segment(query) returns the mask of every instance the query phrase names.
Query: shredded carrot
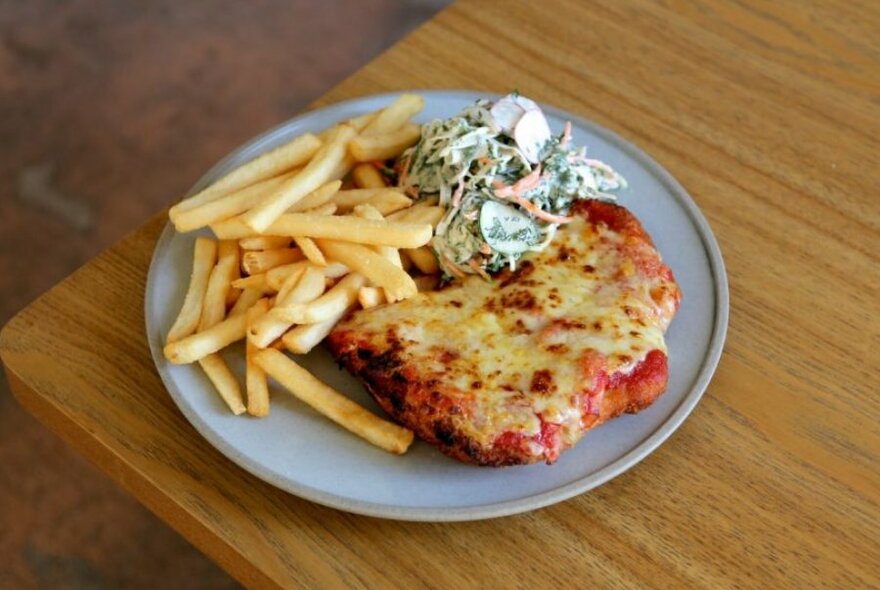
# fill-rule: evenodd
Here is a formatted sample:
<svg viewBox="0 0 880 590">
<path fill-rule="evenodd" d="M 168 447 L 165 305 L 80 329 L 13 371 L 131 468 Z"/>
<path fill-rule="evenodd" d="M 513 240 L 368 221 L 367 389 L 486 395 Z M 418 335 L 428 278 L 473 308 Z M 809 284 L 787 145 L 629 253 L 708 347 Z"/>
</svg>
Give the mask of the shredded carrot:
<svg viewBox="0 0 880 590">
<path fill-rule="evenodd" d="M 563 148 L 567 146 L 567 145 L 571 139 L 571 134 L 572 126 L 570 121 L 567 121 L 564 126 L 563 134 L 560 141 L 559 146 Z"/>
<path fill-rule="evenodd" d="M 469 266 L 479 275 L 486 280 L 490 280 L 489 275 L 481 267 L 478 262 L 474 259 L 470 259 L 468 262 Z"/>
<path fill-rule="evenodd" d="M 514 185 L 506 186 L 498 181 L 493 182 L 493 186 L 496 196 L 503 199 L 509 199 L 515 202 L 535 216 L 551 223 L 560 224 L 569 223 L 575 220 L 573 217 L 560 216 L 546 212 L 527 199 L 521 196 L 522 193 L 533 189 L 550 176 L 542 175 L 540 164 L 526 176 L 519 180 Z"/>
<path fill-rule="evenodd" d="M 518 196 L 525 192 L 533 189 L 538 186 L 544 177 L 541 176 L 541 166 L 538 165 L 527 175 L 512 185 L 506 186 L 496 180 L 492 187 L 496 188 L 495 193 L 499 198 L 507 198 L 513 196 Z"/>
<path fill-rule="evenodd" d="M 458 186 L 453 194 L 451 203 L 453 208 L 457 208 L 460 204 L 463 193 L 464 187 L 464 182 L 459 182 Z"/>
<path fill-rule="evenodd" d="M 465 276 L 457 267 L 451 260 L 449 257 L 444 255 L 444 261 L 445 261 L 449 271 L 457 278 L 464 278 Z"/>
<path fill-rule="evenodd" d="M 406 182 L 408 176 L 409 162 L 407 157 L 407 161 L 404 162 L 400 173 L 398 179 L 398 186 L 404 186 Z"/>
<path fill-rule="evenodd" d="M 547 212 L 538 207 L 533 203 L 522 197 L 514 197 L 513 200 L 522 207 L 538 218 L 554 224 L 563 224 L 572 222 L 576 218 L 572 217 L 555 215 Z"/>
</svg>

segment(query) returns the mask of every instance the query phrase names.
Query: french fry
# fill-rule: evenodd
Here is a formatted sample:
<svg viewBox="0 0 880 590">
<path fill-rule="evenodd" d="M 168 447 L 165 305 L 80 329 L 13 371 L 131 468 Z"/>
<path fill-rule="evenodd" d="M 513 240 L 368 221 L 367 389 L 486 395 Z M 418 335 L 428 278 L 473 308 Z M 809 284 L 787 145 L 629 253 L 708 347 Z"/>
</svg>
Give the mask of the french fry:
<svg viewBox="0 0 880 590">
<path fill-rule="evenodd" d="M 409 120 L 424 108 L 424 97 L 412 94 L 401 94 L 392 104 L 377 113 L 375 117 L 362 129 L 361 134 L 365 136 L 381 135 L 393 132 L 401 128 Z"/>
<path fill-rule="evenodd" d="M 246 319 L 246 314 L 231 315 L 224 320 L 205 330 L 185 337 L 166 345 L 163 351 L 167 360 L 174 364 L 184 364 L 191 363 L 212 354 L 245 337 L 247 328 Z M 263 299 L 253 305 L 268 308 L 268 300 Z"/>
<path fill-rule="evenodd" d="M 221 241 L 218 248 L 218 260 L 211 273 L 205 293 L 203 303 L 203 307 L 197 330 L 200 332 L 223 320 L 226 314 L 226 305 L 228 293 L 231 289 L 232 276 L 238 261 L 238 250 L 235 242 Z"/>
<path fill-rule="evenodd" d="M 311 133 L 306 133 L 281 146 L 263 154 L 237 168 L 195 195 L 178 203 L 169 210 L 169 216 L 173 222 L 179 213 L 205 204 L 233 191 L 249 186 L 261 180 L 273 177 L 305 163 L 316 154 L 321 146 L 321 140 Z"/>
<path fill-rule="evenodd" d="M 241 239 L 253 236 L 253 230 L 245 224 L 241 216 L 219 222 L 210 226 L 216 237 L 220 239 Z M 333 215 L 337 211 L 337 206 L 332 203 L 325 203 L 322 205 L 302 212 L 302 214 L 312 215 L 329 216 Z M 272 232 L 267 232 L 267 236 Z M 292 236 L 287 237 L 292 238 Z"/>
<path fill-rule="evenodd" d="M 338 207 L 333 203 L 326 203 L 322 205 L 301 212 L 306 214 L 313 215 L 331 216 L 337 213 Z"/>
<path fill-rule="evenodd" d="M 231 218 L 210 225 L 210 229 L 218 239 L 225 240 L 231 239 L 238 240 L 255 236 L 255 232 L 244 223 L 241 216 Z M 268 231 L 265 235 L 269 235 Z"/>
<path fill-rule="evenodd" d="M 379 111 L 367 113 L 342 122 L 352 127 L 359 132 L 363 130 L 375 117 Z M 331 127 L 317 134 L 317 136 L 324 142 L 332 138 L 335 128 Z"/>
<path fill-rule="evenodd" d="M 408 207 L 412 205 L 412 201 L 407 197 L 398 189 L 393 187 L 387 188 L 369 188 L 341 190 L 334 195 L 332 202 L 336 204 L 338 213 L 345 213 L 349 212 L 359 205 L 364 204 L 371 204 L 388 201 L 397 205 L 395 211 Z"/>
<path fill-rule="evenodd" d="M 273 292 L 277 292 L 282 288 L 283 284 L 290 274 L 298 271 L 299 267 L 313 266 L 307 261 L 303 261 L 275 268 L 265 273 L 267 289 Z M 350 272 L 348 268 L 342 264 L 337 262 L 328 262 L 328 265 L 324 267 L 317 267 L 327 279 L 337 279 L 342 277 Z"/>
<path fill-rule="evenodd" d="M 269 396 L 266 372 L 254 362 L 254 355 L 260 350 L 250 342 L 246 341 L 246 375 L 247 411 L 251 416 L 262 417 L 269 414 Z M 247 311 L 247 319 L 248 329 L 266 314 L 261 308 L 253 307 Z"/>
<path fill-rule="evenodd" d="M 290 274 L 298 271 L 299 267 L 313 266 L 307 261 L 300 262 L 275 268 L 265 273 L 266 288 L 272 292 L 277 292 L 282 288 L 283 284 Z M 327 279 L 337 279 L 342 277 L 350 272 L 348 268 L 342 264 L 337 262 L 328 262 L 328 265 L 324 267 L 317 267 Z"/>
<path fill-rule="evenodd" d="M 331 202 L 336 203 L 338 213 L 342 214 L 350 212 L 355 206 L 366 203 L 371 199 L 381 194 L 388 192 L 395 192 L 399 194 L 403 194 L 401 189 L 397 187 L 382 187 L 380 188 L 359 188 L 340 190 L 332 197 Z"/>
<path fill-rule="evenodd" d="M 282 338 L 282 343 L 287 350 L 295 354 L 307 354 L 325 338 L 348 311 L 354 307 L 354 305 L 349 307 L 324 321 L 316 323 L 296 326 L 286 332 Z"/>
<path fill-rule="evenodd" d="M 345 154 L 330 173 L 330 179 L 341 180 L 350 174 L 349 173 L 355 164 L 356 163 L 354 158 L 347 150 Z"/>
<path fill-rule="evenodd" d="M 196 207 L 180 211 L 172 220 L 177 231 L 182 232 L 192 231 L 235 216 L 246 211 L 260 203 L 260 201 L 300 171 L 296 170 L 279 176 L 262 180 L 252 185 L 225 195 Z"/>
<path fill-rule="evenodd" d="M 280 323 L 287 322 L 284 328 L 278 335 L 271 331 L 267 334 L 255 334 L 250 331 L 249 336 L 258 346 L 267 344 L 293 324 L 311 324 L 325 321 L 344 311 L 356 302 L 359 289 L 366 284 L 366 278 L 357 273 L 350 273 L 343 278 L 326 293 L 310 302 L 297 304 L 291 301 L 285 301 L 283 305 L 274 307 L 267 316 Z M 275 335 L 269 339 L 269 334 Z"/>
<path fill-rule="evenodd" d="M 320 299 L 325 287 L 325 281 L 322 273 L 314 267 L 308 267 L 295 286 L 283 300 L 276 300 L 276 306 L 248 327 L 248 342 L 259 348 L 264 348 L 283 335 L 294 322 L 286 311 L 291 307 L 298 308 Z"/>
<path fill-rule="evenodd" d="M 354 216 L 375 221 L 384 221 L 385 217 L 375 207 L 368 203 L 365 203 L 354 207 L 353 212 Z"/>
<path fill-rule="evenodd" d="M 398 156 L 407 148 L 418 142 L 421 136 L 421 126 L 409 123 L 395 131 L 380 135 L 360 135 L 351 140 L 348 146 L 349 152 L 354 158 L 356 162 L 368 162 L 376 160 L 384 160 Z"/>
<path fill-rule="evenodd" d="M 304 268 L 305 269 L 292 289 L 282 296 L 280 293 L 276 300 L 276 308 L 309 303 L 320 297 L 324 293 L 326 282 L 325 278 L 320 268 L 310 265 Z"/>
<path fill-rule="evenodd" d="M 193 259 L 193 267 L 187 292 L 181 309 L 166 338 L 166 342 L 173 342 L 191 334 L 197 329 L 202 312 L 204 297 L 208 286 L 209 278 L 215 264 L 217 252 L 217 245 L 215 241 L 207 238 L 199 237 L 195 243 Z"/>
<path fill-rule="evenodd" d="M 287 275 L 279 289 L 276 298 L 276 302 L 283 301 L 298 283 L 303 273 L 311 266 L 306 264 L 298 267 L 294 271 Z"/>
<path fill-rule="evenodd" d="M 361 163 L 353 167 L 351 174 L 356 186 L 360 188 L 384 188 L 386 185 L 385 177 L 370 163 Z"/>
<path fill-rule="evenodd" d="M 339 125 L 335 136 L 321 147 L 306 167 L 297 175 L 285 183 L 242 217 L 244 223 L 258 233 L 264 233 L 285 211 L 311 192 L 330 180 L 331 175 L 345 156 L 346 147 L 356 131 L 348 125 Z"/>
<path fill-rule="evenodd" d="M 328 266 L 319 268 L 327 279 L 337 279 L 341 278 L 349 273 L 350 269 L 344 265 L 338 262 L 328 262 Z"/>
<path fill-rule="evenodd" d="M 270 250 L 289 247 L 292 238 L 285 236 L 251 236 L 239 239 L 239 245 L 241 249 L 246 251 L 261 250 Z"/>
<path fill-rule="evenodd" d="M 412 200 L 402 194 L 392 191 L 387 191 L 376 196 L 369 200 L 364 204 L 372 206 L 384 216 L 408 208 L 412 205 Z"/>
<path fill-rule="evenodd" d="M 365 204 L 355 207 L 354 212 L 355 216 L 365 219 L 380 221 L 384 220 L 383 214 L 370 204 Z M 402 268 L 402 264 L 399 256 L 398 249 L 388 246 L 377 245 L 372 248 L 394 265 Z"/>
<path fill-rule="evenodd" d="M 281 289 L 284 283 L 291 274 L 300 273 L 311 264 L 307 261 L 302 261 L 291 264 L 280 266 L 272 269 L 265 274 L 265 278 L 267 286 L 277 292 Z"/>
<path fill-rule="evenodd" d="M 434 274 L 432 275 L 423 275 L 415 278 L 414 280 L 417 286 L 418 292 L 431 291 L 436 290 L 440 283 L 440 274 Z"/>
<path fill-rule="evenodd" d="M 295 237 L 294 240 L 296 244 L 309 261 L 318 266 L 326 266 L 327 262 L 322 253 L 311 238 L 303 237 Z"/>
<path fill-rule="evenodd" d="M 288 212 L 302 212 L 319 207 L 327 203 L 333 198 L 340 188 L 342 184 L 340 180 L 332 180 L 316 189 L 304 197 L 288 209 Z"/>
<path fill-rule="evenodd" d="M 402 267 L 405 271 L 409 272 L 413 266 L 412 260 L 409 257 L 406 250 L 397 250 L 401 260 Z"/>
<path fill-rule="evenodd" d="M 379 254 L 384 258 L 397 267 L 402 268 L 402 263 L 398 249 L 387 246 L 372 246 L 373 250 Z M 366 204 L 355 207 L 354 211 L 354 215 L 365 219 L 380 220 L 384 219 L 380 212 L 370 205 Z M 385 292 L 385 297 L 388 301 L 393 302 L 397 300 L 391 293 Z"/>
<path fill-rule="evenodd" d="M 313 213 L 285 213 L 267 229 L 267 234 L 317 238 L 327 238 L 339 240 L 407 248 L 412 248 L 427 244 L 433 233 L 429 224 L 415 224 L 367 220 L 341 216 L 322 215 Z M 253 233 L 237 217 L 212 226 L 215 234 L 221 239 L 239 239 Z"/>
<path fill-rule="evenodd" d="M 285 249 L 254 251 L 248 251 L 242 257 L 242 266 L 245 272 L 251 275 L 262 273 L 276 267 L 304 260 L 305 257 L 302 251 L 296 248 L 287 248 Z"/>
<path fill-rule="evenodd" d="M 378 288 L 365 286 L 366 287 L 361 287 L 358 293 L 358 301 L 362 308 L 367 309 L 385 303 L 387 300 L 383 290 Z"/>
<path fill-rule="evenodd" d="M 277 350 L 267 349 L 255 355 L 254 360 L 265 372 L 296 397 L 329 419 L 371 443 L 387 451 L 398 454 L 405 453 L 413 441 L 413 433 L 405 428 L 379 418 L 325 384 Z"/>
<path fill-rule="evenodd" d="M 439 200 L 439 195 L 432 195 L 421 199 L 405 212 L 403 211 L 395 213 L 392 217 L 395 219 L 401 220 L 416 212 L 426 208 L 438 206 Z"/>
<path fill-rule="evenodd" d="M 245 407 L 240 386 L 237 380 L 225 362 L 219 354 L 211 354 L 197 360 L 199 364 L 210 380 L 221 397 L 235 415 L 239 415 L 245 412 Z"/>
<path fill-rule="evenodd" d="M 364 219 L 348 216 L 331 216 L 302 213 L 284 214 L 269 228 L 272 235 L 287 235 L 300 237 L 321 238 L 367 244 L 391 246 L 401 248 L 414 248 L 427 244 L 433 234 L 431 227 L 427 224 L 394 223 L 381 220 Z"/>
<path fill-rule="evenodd" d="M 176 340 L 169 340 L 162 352 L 172 364 L 199 362 L 231 410 L 264 417 L 269 411 L 267 376 L 271 375 L 286 388 L 330 418 L 382 448 L 399 453 L 405 452 L 414 437 L 410 431 L 379 419 L 321 383 L 279 352 L 283 348 L 298 354 L 306 353 L 323 340 L 343 316 L 358 305 L 369 307 L 415 295 L 425 279 L 415 280 L 402 269 L 404 248 L 424 254 L 442 210 L 424 199 L 413 215 L 402 215 L 414 203 L 398 189 L 390 186 L 373 164 L 364 163 L 394 156 L 420 138 L 421 128 L 406 121 L 422 108 L 422 98 L 404 94 L 386 109 L 356 117 L 322 134 L 294 142 L 302 152 L 310 141 L 314 147 L 309 155 L 280 169 L 277 150 L 246 164 L 190 200 L 173 207 L 172 221 L 181 232 L 209 226 L 221 242 L 214 250 L 200 279 L 194 254 L 194 267 L 187 296 L 196 316 L 194 326 L 181 321 L 183 309 L 175 324 L 184 323 Z M 218 351 L 241 338 L 246 338 L 246 396 Z M 350 172 L 359 189 L 340 191 L 342 178 Z M 355 213 L 351 216 L 333 216 L 337 213 Z M 296 379 L 284 377 L 296 371 Z"/>
<path fill-rule="evenodd" d="M 372 246 L 372 249 L 384 258 L 396 266 L 402 268 L 402 263 L 398 249 L 387 246 Z M 380 212 L 370 205 L 369 204 L 359 205 L 354 209 L 354 215 L 365 219 L 382 220 L 385 219 Z M 392 303 L 397 300 L 390 292 L 384 292 L 384 299 Z"/>
<path fill-rule="evenodd" d="M 417 210 L 421 207 L 421 203 L 416 203 L 410 207 L 403 209 L 387 215 L 386 218 L 388 221 L 397 222 L 405 222 L 412 211 Z M 218 236 L 222 239 L 226 239 L 227 238 Z"/>
<path fill-rule="evenodd" d="M 421 198 L 418 204 L 423 207 L 437 206 L 439 203 L 439 195 L 436 194 Z"/>
<path fill-rule="evenodd" d="M 384 221 L 384 216 L 374 207 L 367 203 L 366 204 L 362 204 L 355 207 L 352 212 L 354 216 L 364 219 L 379 221 Z"/>
<path fill-rule="evenodd" d="M 409 249 L 405 251 L 418 270 L 425 274 L 430 275 L 439 273 L 440 271 L 436 256 L 429 246 L 425 246 L 415 249 Z"/>
<path fill-rule="evenodd" d="M 267 273 L 260 273 L 253 275 L 237 279 L 231 282 L 233 287 L 239 289 L 249 289 L 256 290 L 262 293 L 270 293 L 276 291 L 268 285 L 267 277 Z"/>
<path fill-rule="evenodd" d="M 218 259 L 228 256 L 233 258 L 232 268 L 230 275 L 230 286 L 227 293 L 226 302 L 227 309 L 231 308 L 236 302 L 241 293 L 241 290 L 231 285 L 231 283 L 241 277 L 241 252 L 238 243 L 234 241 L 221 241 L 218 246 Z"/>
<path fill-rule="evenodd" d="M 343 264 L 353 272 L 360 273 L 377 286 L 382 287 L 386 290 L 387 295 L 395 300 L 405 299 L 416 294 L 417 289 L 413 280 L 406 272 L 367 247 L 360 244 L 356 244 L 330 240 L 317 240 L 317 244 L 328 257 Z"/>
<path fill-rule="evenodd" d="M 361 115 L 348 120 L 346 123 L 351 126 L 357 131 L 360 132 L 366 128 L 376 117 L 378 115 L 378 111 L 372 112 Z"/>
<path fill-rule="evenodd" d="M 435 228 L 446 212 L 445 208 L 437 206 L 424 206 L 420 203 L 409 208 L 398 211 L 392 214 L 388 215 L 387 219 L 394 222 L 411 223 L 426 223 Z"/>
<path fill-rule="evenodd" d="M 230 317 L 245 313 L 249 309 L 258 301 L 263 297 L 264 293 L 261 289 L 244 288 L 242 291 L 238 299 L 231 309 L 229 310 L 228 317 Z"/>
</svg>

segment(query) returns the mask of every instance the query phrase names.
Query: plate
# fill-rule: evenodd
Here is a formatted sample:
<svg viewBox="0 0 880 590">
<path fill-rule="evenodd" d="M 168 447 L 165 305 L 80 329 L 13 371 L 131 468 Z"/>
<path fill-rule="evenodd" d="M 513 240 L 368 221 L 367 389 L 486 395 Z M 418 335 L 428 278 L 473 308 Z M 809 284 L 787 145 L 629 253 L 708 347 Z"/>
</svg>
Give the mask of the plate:
<svg viewBox="0 0 880 590">
<path fill-rule="evenodd" d="M 449 521 L 491 518 L 532 510 L 571 498 L 606 482 L 642 460 L 671 435 L 698 403 L 720 358 L 728 319 L 728 288 L 720 251 L 708 224 L 692 199 L 673 177 L 647 155 L 611 131 L 560 110 L 544 106 L 551 128 L 558 132 L 566 120 L 572 121 L 574 142 L 588 147 L 588 154 L 612 164 L 629 182 L 629 188 L 620 195 L 619 202 L 632 210 L 644 224 L 684 291 L 681 308 L 667 334 L 670 376 L 668 390 L 651 407 L 635 415 L 625 415 L 588 432 L 576 447 L 564 453 L 556 463 L 496 469 L 465 465 L 448 458 L 418 440 L 406 455 L 396 456 L 385 453 L 326 420 L 287 393 L 273 388 L 270 417 L 259 419 L 231 415 L 197 365 L 172 366 L 162 355 L 163 340 L 181 305 L 188 282 L 195 233 L 179 234 L 168 224 L 156 245 L 144 295 L 146 327 L 153 358 L 164 384 L 186 418 L 219 451 L 250 473 L 297 496 L 345 511 L 386 518 L 427 521 Z M 319 131 L 338 121 L 383 107 L 395 96 L 390 94 L 361 98 L 313 111 L 284 123 L 244 145 L 213 167 L 193 188 L 192 194 L 243 162 L 306 131 Z M 377 413 L 381 412 L 360 385 L 336 364 L 325 350 L 318 349 L 296 359 L 321 379 Z M 452 116 L 484 94 L 459 91 L 424 91 L 426 106 L 417 121 Z M 223 353 L 235 371 L 243 377 L 243 346 L 237 345 Z"/>
</svg>

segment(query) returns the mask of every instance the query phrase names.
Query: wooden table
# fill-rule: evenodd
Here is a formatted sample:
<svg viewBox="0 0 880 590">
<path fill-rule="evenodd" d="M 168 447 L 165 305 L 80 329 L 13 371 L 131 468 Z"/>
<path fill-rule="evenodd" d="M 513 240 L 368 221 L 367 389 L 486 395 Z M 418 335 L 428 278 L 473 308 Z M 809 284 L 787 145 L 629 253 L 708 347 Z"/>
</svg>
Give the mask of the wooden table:
<svg viewBox="0 0 880 590">
<path fill-rule="evenodd" d="M 456 4 L 321 99 L 319 105 L 369 93 L 410 88 L 473 88 L 500 93 L 512 89 L 604 124 L 647 150 L 687 187 L 713 226 L 727 261 L 732 301 L 730 330 L 723 359 L 702 403 L 671 440 L 636 468 L 590 493 L 537 512 L 490 521 L 450 524 L 397 523 L 342 513 L 299 500 L 243 472 L 202 440 L 174 406 L 153 368 L 143 329 L 143 292 L 149 258 L 165 218 L 159 214 L 28 307 L 5 327 L 0 346 L 11 384 L 20 403 L 245 584 L 256 587 L 515 587 L 576 586 L 587 587 L 877 587 L 880 583 L 880 483 L 878 410 L 880 325 L 878 256 L 880 164 L 878 5 L 828 1 L 823 6 L 800 3 L 694 1 L 588 3 L 556 0 L 541 2 L 475 2 Z"/>
</svg>

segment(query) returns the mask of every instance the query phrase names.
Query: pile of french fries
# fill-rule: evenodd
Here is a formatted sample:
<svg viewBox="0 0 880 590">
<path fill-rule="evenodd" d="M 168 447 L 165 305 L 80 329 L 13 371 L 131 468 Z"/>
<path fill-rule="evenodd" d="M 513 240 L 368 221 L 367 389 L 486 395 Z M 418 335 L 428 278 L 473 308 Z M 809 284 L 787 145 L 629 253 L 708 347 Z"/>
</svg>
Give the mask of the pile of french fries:
<svg viewBox="0 0 880 590">
<path fill-rule="evenodd" d="M 379 447 L 394 453 L 404 453 L 413 440 L 412 432 L 372 414 L 312 376 L 281 351 L 304 355 L 321 342 L 348 311 L 407 299 L 422 291 L 436 288 L 439 281 L 437 261 L 428 244 L 444 212 L 433 199 L 415 203 L 398 188 L 389 186 L 380 170 L 384 161 L 397 156 L 420 139 L 420 127 L 409 120 L 423 108 L 423 98 L 405 93 L 386 108 L 351 119 L 318 134 L 307 133 L 239 167 L 194 196 L 178 203 L 168 211 L 171 221 L 180 233 L 209 227 L 217 239 L 198 237 L 195 242 L 192 272 L 183 305 L 166 338 L 165 357 L 173 364 L 198 363 L 232 412 L 260 417 L 269 414 L 268 376 L 328 418 Z M 246 374 L 244 389 L 218 352 L 239 340 L 246 340 Z"/>
</svg>

